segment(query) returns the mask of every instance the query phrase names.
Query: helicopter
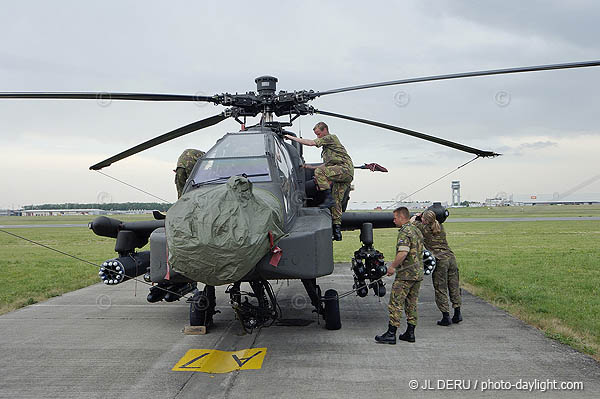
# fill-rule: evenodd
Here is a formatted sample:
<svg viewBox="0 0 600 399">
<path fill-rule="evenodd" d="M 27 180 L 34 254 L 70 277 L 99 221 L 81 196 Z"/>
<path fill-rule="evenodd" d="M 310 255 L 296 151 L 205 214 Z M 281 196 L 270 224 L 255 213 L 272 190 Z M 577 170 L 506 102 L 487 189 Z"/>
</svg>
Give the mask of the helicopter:
<svg viewBox="0 0 600 399">
<path fill-rule="evenodd" d="M 599 66 L 600 60 L 480 71 L 413 78 L 351 86 L 325 91 L 306 90 L 277 92 L 277 77 L 262 76 L 255 79 L 256 90 L 240 94 L 223 93 L 211 96 L 139 93 L 45 92 L 0 93 L 0 99 L 96 99 L 107 96 L 112 100 L 147 101 L 187 101 L 211 103 L 228 107 L 221 113 L 176 129 L 126 150 L 91 166 L 90 170 L 98 170 L 145 150 L 182 136 L 217 124 L 231 117 L 241 125 L 240 131 L 227 133 L 197 161 L 184 187 L 182 196 L 164 215 L 154 212 L 155 220 L 131 222 L 100 216 L 89 224 L 90 229 L 99 236 L 114 238 L 116 257 L 101 263 L 99 275 L 104 284 L 112 286 L 143 275 L 146 282 L 153 284 L 147 298 L 150 303 L 179 300 L 189 294 L 190 325 L 211 328 L 216 312 L 215 286 L 226 285 L 232 308 L 247 333 L 281 319 L 281 311 L 269 280 L 301 279 L 315 312 L 324 318 L 326 329 L 341 329 L 338 292 L 330 288 L 323 295 L 316 279 L 331 274 L 334 268 L 331 212 L 320 206 L 323 199 L 312 183 L 315 169 L 305 167 L 302 145 L 294 141 L 286 142 L 285 135 L 297 136 L 289 129 L 300 116 L 317 114 L 348 120 L 397 132 L 486 158 L 502 155 L 492 151 L 479 149 L 405 128 L 315 108 L 307 103 L 322 96 L 378 87 L 481 76 Z M 346 212 L 349 195 L 348 189 L 342 201 L 342 230 L 360 229 L 361 246 L 352 257 L 353 290 L 362 298 L 371 290 L 379 297 L 385 296 L 385 287 L 381 280 L 386 272 L 383 255 L 373 247 L 373 229 L 394 227 L 392 212 Z M 448 218 L 448 212 L 437 202 L 432 208 L 441 224 Z M 435 260 L 428 252 L 424 254 L 426 272 L 435 267 Z M 260 123 L 246 127 L 246 118 L 260 115 Z M 365 165 L 354 168 L 383 170 L 378 164 Z M 251 292 L 241 290 L 241 283 L 250 284 Z M 136 251 L 149 243 L 150 251 Z M 205 284 L 202 290 L 197 288 L 198 281 Z"/>
</svg>

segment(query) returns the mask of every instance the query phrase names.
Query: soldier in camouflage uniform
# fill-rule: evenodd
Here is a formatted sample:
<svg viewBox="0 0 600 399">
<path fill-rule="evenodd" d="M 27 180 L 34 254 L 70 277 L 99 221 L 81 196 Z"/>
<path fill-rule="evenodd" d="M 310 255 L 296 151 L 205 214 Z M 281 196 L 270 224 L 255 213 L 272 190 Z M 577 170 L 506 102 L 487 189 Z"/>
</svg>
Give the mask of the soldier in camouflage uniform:
<svg viewBox="0 0 600 399">
<path fill-rule="evenodd" d="M 461 310 L 461 294 L 459 284 L 459 272 L 455 256 L 449 247 L 443 225 L 438 222 L 433 211 L 427 210 L 421 215 L 421 221 L 416 220 L 417 215 L 410 219 L 419 229 L 422 233 L 424 238 L 425 247 L 433 253 L 437 261 L 436 268 L 433 273 L 432 277 L 435 291 L 435 300 L 439 310 L 442 312 L 442 319 L 436 323 L 442 326 L 448 326 L 451 324 L 449 314 L 448 291 L 450 295 L 450 300 L 454 309 L 454 314 L 452 318 L 452 323 L 458 323 L 462 321 Z"/>
<path fill-rule="evenodd" d="M 322 208 L 331 208 L 334 240 L 342 240 L 341 229 L 342 205 L 345 192 L 349 189 L 350 184 L 353 180 L 354 166 L 351 158 L 337 136 L 329 133 L 327 125 L 323 122 L 319 122 L 315 126 L 313 130 L 318 139 L 313 140 L 298 138 L 293 136 L 287 135 L 285 137 L 302 144 L 311 146 L 322 147 L 322 158 L 324 162 L 321 166 L 315 166 L 305 165 L 305 167 L 315 169 L 315 179 L 318 190 L 325 192 L 325 199 L 320 206 Z"/>
<path fill-rule="evenodd" d="M 407 322 L 406 332 L 397 338 L 408 342 L 415 342 L 414 330 L 417 323 L 417 303 L 420 286 L 423 279 L 423 261 L 422 254 L 424 246 L 422 233 L 410 222 L 410 215 L 406 207 L 399 207 L 394 212 L 394 222 L 399 229 L 396 247 L 396 256 L 394 260 L 388 267 L 387 275 L 390 276 L 396 273 L 396 277 L 392 287 L 388 309 L 390 313 L 388 331 L 375 337 L 375 342 L 392 344 L 396 344 L 396 332 L 401 323 L 403 308 L 406 314 Z"/>
<path fill-rule="evenodd" d="M 184 187 L 186 182 L 190 175 L 194 166 L 195 166 L 197 160 L 206 154 L 202 151 L 194 149 L 185 149 L 178 159 L 176 169 L 173 171 L 176 173 L 175 180 L 178 196 L 180 199 Z"/>
</svg>

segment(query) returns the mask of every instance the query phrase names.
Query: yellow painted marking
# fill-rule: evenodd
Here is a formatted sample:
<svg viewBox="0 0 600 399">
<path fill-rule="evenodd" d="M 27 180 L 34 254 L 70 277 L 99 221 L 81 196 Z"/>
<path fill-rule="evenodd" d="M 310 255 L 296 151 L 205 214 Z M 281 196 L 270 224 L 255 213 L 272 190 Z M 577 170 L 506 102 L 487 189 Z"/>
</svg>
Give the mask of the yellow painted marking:
<svg viewBox="0 0 600 399">
<path fill-rule="evenodd" d="M 261 369 L 264 357 L 268 348 L 254 348 L 231 352 L 210 349 L 190 349 L 177 363 L 172 369 L 172 371 L 190 371 L 210 373 L 226 373 L 237 370 Z"/>
</svg>

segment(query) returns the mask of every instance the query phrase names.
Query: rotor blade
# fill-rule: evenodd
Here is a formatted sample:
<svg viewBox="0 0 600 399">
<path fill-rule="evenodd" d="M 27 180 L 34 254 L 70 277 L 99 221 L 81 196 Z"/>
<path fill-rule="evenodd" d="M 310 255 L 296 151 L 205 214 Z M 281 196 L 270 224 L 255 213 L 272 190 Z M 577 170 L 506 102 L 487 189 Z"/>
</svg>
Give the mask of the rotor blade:
<svg viewBox="0 0 600 399">
<path fill-rule="evenodd" d="M 94 99 L 100 101 L 123 100 L 146 101 L 191 101 L 214 102 L 213 97 L 196 95 L 155 94 L 149 93 L 126 93 L 104 92 L 0 92 L 0 99 L 5 99 L 9 98 L 14 99 Z"/>
<path fill-rule="evenodd" d="M 405 134 L 436 143 L 462 151 L 475 154 L 481 157 L 494 157 L 502 154 L 481 150 L 443 139 L 403 128 L 364 119 L 338 114 L 315 109 L 314 112 L 320 114 L 344 119 L 362 123 L 386 129 Z"/>
<path fill-rule="evenodd" d="M 554 64 L 533 66 L 491 70 L 479 71 L 442 75 L 422 77 L 399 80 L 359 85 L 336 89 L 329 90 L 315 93 L 316 97 L 324 95 L 364 89 L 370 88 L 428 81 L 443 80 L 470 77 L 505 74 L 527 72 L 549 70 L 577 68 L 597 66 L 600 66 L 600 60 L 578 62 L 572 63 Z"/>
<path fill-rule="evenodd" d="M 147 141 L 143 143 L 122 152 L 90 167 L 91 170 L 99 170 L 110 165 L 115 162 L 123 159 L 155 146 L 179 137 L 198 130 L 217 124 L 228 117 L 220 114 L 190 124 L 179 128 Z"/>
</svg>

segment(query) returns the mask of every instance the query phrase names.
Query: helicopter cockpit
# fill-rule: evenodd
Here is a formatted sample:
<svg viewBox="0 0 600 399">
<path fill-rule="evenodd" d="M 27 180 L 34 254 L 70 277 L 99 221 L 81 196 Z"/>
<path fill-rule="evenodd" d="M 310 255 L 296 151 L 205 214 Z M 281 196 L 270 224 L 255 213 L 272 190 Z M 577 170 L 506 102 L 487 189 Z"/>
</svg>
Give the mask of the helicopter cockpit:
<svg viewBox="0 0 600 399">
<path fill-rule="evenodd" d="M 235 133 L 226 135 L 204 155 L 202 159 L 194 169 L 190 182 L 192 186 L 208 184 L 221 184 L 226 182 L 229 177 L 237 175 L 246 175 L 251 182 L 271 182 L 271 176 L 265 148 L 265 138 L 263 132 L 259 133 L 249 133 L 243 134 Z"/>
<path fill-rule="evenodd" d="M 183 191 L 185 193 L 203 186 L 220 184 L 224 184 L 232 176 L 244 176 L 252 183 L 271 192 L 281 203 L 284 216 L 283 220 L 286 225 L 292 223 L 298 209 L 302 205 L 304 186 L 300 192 L 294 167 L 300 161 L 297 154 L 294 159 L 290 153 L 290 148 L 273 134 L 272 130 L 259 127 L 252 127 L 247 130 L 235 133 L 228 133 L 215 144 L 198 162 L 193 170 Z M 296 151 L 292 146 L 291 150 Z"/>
</svg>

